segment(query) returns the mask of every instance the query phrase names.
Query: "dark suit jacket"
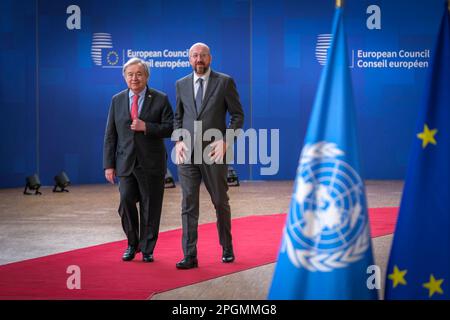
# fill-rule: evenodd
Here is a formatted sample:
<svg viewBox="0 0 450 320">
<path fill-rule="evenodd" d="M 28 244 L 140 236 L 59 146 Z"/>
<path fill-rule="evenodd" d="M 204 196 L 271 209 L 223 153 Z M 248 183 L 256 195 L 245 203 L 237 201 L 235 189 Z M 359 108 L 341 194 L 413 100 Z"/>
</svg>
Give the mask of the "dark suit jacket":
<svg viewBox="0 0 450 320">
<path fill-rule="evenodd" d="M 211 71 L 208 84 L 206 90 L 201 109 L 198 115 L 195 104 L 193 80 L 193 73 L 177 81 L 176 86 L 176 109 L 174 123 L 174 129 L 184 128 L 189 131 L 191 138 L 191 146 L 190 153 L 194 148 L 194 120 L 202 121 L 202 129 L 201 136 L 207 130 L 213 128 L 220 130 L 225 139 L 225 131 L 227 128 L 234 129 L 239 129 L 243 127 L 244 115 L 234 80 L 226 74 Z M 230 121 L 228 127 L 226 123 L 226 117 L 227 111 L 230 115 Z M 202 142 L 202 150 L 211 142 Z"/>
<path fill-rule="evenodd" d="M 145 98 L 139 118 L 146 123 L 146 132 L 136 132 L 130 129 L 131 119 L 129 101 L 129 89 L 123 91 L 115 95 L 112 100 L 109 112 L 104 141 L 104 146 L 103 163 L 104 169 L 111 168 L 115 168 L 117 176 L 129 176 L 132 172 L 136 158 L 144 170 L 154 175 L 165 175 L 166 171 L 167 154 L 163 139 L 171 136 L 173 129 L 173 112 L 170 103 L 166 94 L 151 88 L 147 88 Z"/>
</svg>

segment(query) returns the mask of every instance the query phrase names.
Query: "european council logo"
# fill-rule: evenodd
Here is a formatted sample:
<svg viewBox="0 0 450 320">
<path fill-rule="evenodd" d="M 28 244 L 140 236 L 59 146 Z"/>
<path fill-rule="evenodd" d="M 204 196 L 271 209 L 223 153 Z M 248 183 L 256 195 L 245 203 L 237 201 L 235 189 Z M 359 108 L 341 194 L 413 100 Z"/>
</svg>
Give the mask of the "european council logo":
<svg viewBox="0 0 450 320">
<path fill-rule="evenodd" d="M 298 268 L 303 267 L 310 271 L 330 272 L 337 268 L 343 268 L 363 258 L 370 244 L 368 217 L 363 212 L 365 199 L 363 184 L 359 175 L 347 162 L 339 159 L 345 153 L 335 145 L 337 144 L 322 141 L 314 144 L 307 144 L 303 149 L 297 176 L 292 206 L 292 211 L 283 236 L 282 250 L 286 251 L 291 263 Z"/>
<path fill-rule="evenodd" d="M 103 49 L 109 49 L 113 48 L 113 46 L 111 34 L 107 33 L 93 33 L 92 39 L 91 52 L 91 56 L 94 64 L 98 66 L 102 66 L 103 59 L 102 55 L 103 53 Z M 115 65 L 118 63 L 119 59 L 117 52 L 111 50 L 107 54 L 106 61 L 111 62 L 110 65 Z"/>
</svg>

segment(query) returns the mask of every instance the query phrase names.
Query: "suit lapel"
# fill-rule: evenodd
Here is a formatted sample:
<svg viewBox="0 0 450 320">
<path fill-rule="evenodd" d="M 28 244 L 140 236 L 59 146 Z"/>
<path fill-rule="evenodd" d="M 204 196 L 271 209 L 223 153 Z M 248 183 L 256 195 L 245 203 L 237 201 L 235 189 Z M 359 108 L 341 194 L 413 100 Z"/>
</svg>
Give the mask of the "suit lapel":
<svg viewBox="0 0 450 320">
<path fill-rule="evenodd" d="M 195 105 L 194 90 L 193 78 L 193 74 L 191 74 L 186 80 L 185 84 L 181 89 L 183 90 L 182 95 L 182 96 L 187 97 L 188 106 L 189 106 L 195 115 L 197 112 Z"/>
<path fill-rule="evenodd" d="M 218 84 L 218 82 L 217 75 L 211 70 L 205 95 L 203 100 L 202 105 L 199 116 L 201 115 L 206 107 L 208 101 Z"/>
<path fill-rule="evenodd" d="M 125 115 L 126 113 L 127 119 L 131 119 L 130 103 L 129 94 L 130 89 L 126 89 L 128 90 L 123 91 L 123 94 L 121 98 L 124 100 L 120 104 L 126 106 Z"/>
<path fill-rule="evenodd" d="M 149 112 L 152 99 L 152 97 L 150 89 L 147 86 L 147 90 L 146 90 L 143 104 L 142 109 L 139 116 L 140 118 L 144 118 L 145 114 Z"/>
</svg>

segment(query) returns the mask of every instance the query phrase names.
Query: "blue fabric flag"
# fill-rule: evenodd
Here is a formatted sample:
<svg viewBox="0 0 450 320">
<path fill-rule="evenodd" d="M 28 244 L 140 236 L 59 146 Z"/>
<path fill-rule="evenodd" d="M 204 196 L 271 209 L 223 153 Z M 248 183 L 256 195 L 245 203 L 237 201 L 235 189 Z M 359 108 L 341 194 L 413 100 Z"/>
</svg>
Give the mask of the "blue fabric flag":
<svg viewBox="0 0 450 320">
<path fill-rule="evenodd" d="M 449 11 L 446 7 L 442 20 L 431 67 L 431 76 L 423 109 L 419 116 L 407 173 L 402 200 L 387 271 L 385 294 L 385 299 L 450 299 L 450 174 L 450 34 Z"/>
<path fill-rule="evenodd" d="M 331 46 L 328 51 L 327 62 L 322 74 L 303 148 L 300 157 L 294 189 L 280 250 L 268 298 L 273 299 L 378 299 L 377 290 L 368 288 L 368 267 L 373 265 L 373 260 L 364 184 L 359 174 L 355 114 L 343 19 L 343 8 L 337 7 L 334 18 Z"/>
</svg>

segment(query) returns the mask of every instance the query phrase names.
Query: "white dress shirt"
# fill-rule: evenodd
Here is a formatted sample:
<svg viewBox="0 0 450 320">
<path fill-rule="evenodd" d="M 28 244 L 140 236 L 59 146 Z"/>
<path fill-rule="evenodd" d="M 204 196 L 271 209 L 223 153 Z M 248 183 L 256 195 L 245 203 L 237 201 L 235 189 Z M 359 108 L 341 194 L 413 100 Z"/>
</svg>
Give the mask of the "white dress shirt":
<svg viewBox="0 0 450 320">
<path fill-rule="evenodd" d="M 199 83 L 197 80 L 200 78 L 204 79 L 203 80 L 203 95 L 202 100 L 204 99 L 206 91 L 207 86 L 209 81 L 209 77 L 211 72 L 211 68 L 208 68 L 208 70 L 204 75 L 200 76 L 198 75 L 194 72 L 193 80 L 194 84 L 194 97 L 196 97 L 198 89 L 199 89 Z"/>
</svg>

